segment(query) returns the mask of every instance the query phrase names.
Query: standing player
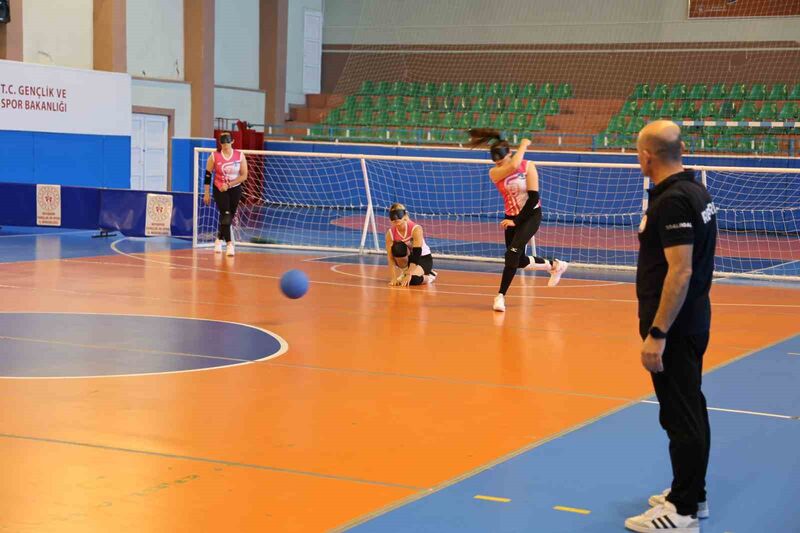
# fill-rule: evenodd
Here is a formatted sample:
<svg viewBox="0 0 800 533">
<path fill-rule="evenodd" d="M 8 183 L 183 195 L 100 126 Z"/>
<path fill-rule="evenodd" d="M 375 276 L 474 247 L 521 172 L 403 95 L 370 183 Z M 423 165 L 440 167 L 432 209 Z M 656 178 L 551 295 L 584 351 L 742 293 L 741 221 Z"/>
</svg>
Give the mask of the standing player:
<svg viewBox="0 0 800 533">
<path fill-rule="evenodd" d="M 221 150 L 212 153 L 207 162 L 204 183 L 204 204 L 209 206 L 211 197 L 210 192 L 213 170 L 213 197 L 219 213 L 219 227 L 214 249 L 216 253 L 221 253 L 223 240 L 227 243 L 225 254 L 232 257 L 235 253 L 234 245 L 231 234 L 231 227 L 242 193 L 240 185 L 248 178 L 248 169 L 246 157 L 239 151 L 232 148 L 233 140 L 230 132 L 223 132 L 219 139 Z"/>
<path fill-rule="evenodd" d="M 542 217 L 539 192 L 538 175 L 535 166 L 524 159 L 524 155 L 530 140 L 523 138 L 518 149 L 512 157 L 509 143 L 501 137 L 500 131 L 489 129 L 470 129 L 469 133 L 471 138 L 470 146 L 474 147 L 489 144 L 491 157 L 495 164 L 488 175 L 504 199 L 505 217 L 501 224 L 505 231 L 505 241 L 507 249 L 505 255 L 505 263 L 499 291 L 494 300 L 493 310 L 501 312 L 505 311 L 505 295 L 512 282 L 518 268 L 533 270 L 548 270 L 550 274 L 549 287 L 557 285 L 562 275 L 568 269 L 568 263 L 557 259 L 550 260 L 537 256 L 526 256 L 524 252 L 527 244 L 539 229 Z"/>
<path fill-rule="evenodd" d="M 399 203 L 395 203 L 390 207 L 389 216 L 392 225 L 386 234 L 386 247 L 391 286 L 402 286 L 430 284 L 435 281 L 437 274 L 433 269 L 433 261 L 430 249 L 425 241 L 422 227 L 410 220 L 405 206 Z M 397 273 L 398 268 L 401 272 L 398 277 Z"/>
</svg>

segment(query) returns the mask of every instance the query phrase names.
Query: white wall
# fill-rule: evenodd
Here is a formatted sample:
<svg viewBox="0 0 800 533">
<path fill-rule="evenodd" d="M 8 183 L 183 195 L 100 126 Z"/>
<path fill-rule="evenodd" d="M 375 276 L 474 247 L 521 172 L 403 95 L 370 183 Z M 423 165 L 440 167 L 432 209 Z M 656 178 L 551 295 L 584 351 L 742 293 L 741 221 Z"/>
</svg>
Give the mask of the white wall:
<svg viewBox="0 0 800 533">
<path fill-rule="evenodd" d="M 325 27 L 323 39 L 325 44 L 379 44 L 552 43 L 599 43 L 800 40 L 800 17 L 734 19 L 688 19 L 688 1 L 684 0 L 499 0 L 492 2 L 481 0 L 325 0 Z"/>
<path fill-rule="evenodd" d="M 286 80 L 286 108 L 287 112 L 290 104 L 305 104 L 305 95 L 303 91 L 303 49 L 304 27 L 304 9 L 323 11 L 323 0 L 289 0 L 288 13 Z M 325 23 L 323 14 L 323 24 Z"/>
<path fill-rule="evenodd" d="M 239 90 L 220 87 L 216 87 L 214 94 L 214 117 L 244 120 L 253 124 L 263 124 L 265 119 L 265 93 L 261 91 L 245 90 Z M 259 127 L 255 129 L 263 129 Z"/>
<path fill-rule="evenodd" d="M 24 0 L 23 31 L 23 61 L 28 62 L 88 69 L 93 69 L 93 0 Z"/>
<path fill-rule="evenodd" d="M 184 80 L 184 41 L 183 18 L 183 0 L 128 0 L 126 4 L 127 16 L 127 54 L 128 72 L 134 76 L 179 80 Z"/>
<path fill-rule="evenodd" d="M 259 0 L 216 0 L 215 7 L 215 85 L 259 89 Z"/>
<path fill-rule="evenodd" d="M 174 136 L 181 138 L 190 137 L 191 109 L 191 88 L 188 83 L 178 82 L 166 82 L 150 80 L 133 79 L 132 84 L 132 106 L 139 106 L 175 109 Z"/>
</svg>

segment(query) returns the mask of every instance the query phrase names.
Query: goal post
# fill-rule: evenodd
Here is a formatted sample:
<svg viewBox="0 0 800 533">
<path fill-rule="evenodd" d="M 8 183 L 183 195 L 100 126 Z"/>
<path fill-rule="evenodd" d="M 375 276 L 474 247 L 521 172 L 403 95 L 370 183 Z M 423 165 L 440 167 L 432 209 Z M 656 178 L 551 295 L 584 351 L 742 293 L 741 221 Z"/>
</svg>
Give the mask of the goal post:
<svg viewBox="0 0 800 533">
<path fill-rule="evenodd" d="M 439 158 L 339 153 L 321 153 L 245 150 L 250 176 L 243 186 L 243 194 L 233 227 L 238 246 L 264 246 L 362 253 L 382 253 L 384 234 L 389 225 L 387 209 L 394 202 L 404 203 L 415 220 L 423 225 L 428 243 L 437 257 L 501 262 L 506 247 L 499 223 L 503 216 L 502 199 L 486 175 L 492 163 L 489 159 Z M 538 169 L 544 217 L 535 244 L 538 255 L 563 259 L 577 266 L 628 269 L 636 268 L 638 232 L 650 184 L 635 163 L 533 162 Z M 718 209 L 719 236 L 716 266 L 717 274 L 772 279 L 800 279 L 800 169 L 695 166 L 698 176 L 707 186 Z M 203 170 L 212 149 L 196 148 L 194 160 L 195 203 L 194 240 L 196 246 L 210 245 L 215 240 L 218 218 L 215 207 L 202 204 Z"/>
</svg>

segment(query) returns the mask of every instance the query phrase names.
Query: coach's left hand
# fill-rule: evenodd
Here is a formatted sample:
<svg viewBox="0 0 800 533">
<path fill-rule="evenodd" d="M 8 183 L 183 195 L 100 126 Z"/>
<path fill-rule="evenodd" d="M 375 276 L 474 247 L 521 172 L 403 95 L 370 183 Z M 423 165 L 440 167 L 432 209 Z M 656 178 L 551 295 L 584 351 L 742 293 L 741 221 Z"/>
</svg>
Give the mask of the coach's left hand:
<svg viewBox="0 0 800 533">
<path fill-rule="evenodd" d="M 658 373 L 664 370 L 662 358 L 666 343 L 666 339 L 655 339 L 651 336 L 648 335 L 642 346 L 641 355 L 641 361 L 644 368 L 653 373 Z"/>
</svg>

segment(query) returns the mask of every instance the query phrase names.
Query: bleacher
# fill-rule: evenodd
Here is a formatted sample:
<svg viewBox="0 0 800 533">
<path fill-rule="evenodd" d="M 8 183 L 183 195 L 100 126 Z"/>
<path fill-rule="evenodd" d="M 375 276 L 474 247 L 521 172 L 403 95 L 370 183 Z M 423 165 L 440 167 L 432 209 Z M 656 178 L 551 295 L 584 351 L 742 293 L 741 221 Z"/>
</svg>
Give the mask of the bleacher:
<svg viewBox="0 0 800 533">
<path fill-rule="evenodd" d="M 800 134 L 800 82 L 790 89 L 788 84 L 778 83 L 769 88 L 764 84 L 753 84 L 749 88 L 743 83 L 706 85 L 700 84 L 689 85 L 681 83 L 669 87 L 665 84 L 641 84 L 636 85 L 617 115 L 612 116 L 598 143 L 602 146 L 630 148 L 635 147 L 636 134 L 650 120 L 665 118 L 678 122 L 683 128 L 689 150 L 734 153 L 755 153 L 772 154 L 784 151 L 792 135 Z"/>
<path fill-rule="evenodd" d="M 510 139 L 546 130 L 548 117 L 558 115 L 561 111 L 560 100 L 571 98 L 574 94 L 569 83 L 518 84 L 449 82 L 436 83 L 396 82 L 365 80 L 357 93 L 346 97 L 342 105 L 331 110 L 320 125 L 310 128 L 306 140 L 344 140 L 358 142 L 445 144 L 458 144 L 466 141 L 466 129 L 473 127 L 494 127 L 504 132 Z"/>
</svg>

